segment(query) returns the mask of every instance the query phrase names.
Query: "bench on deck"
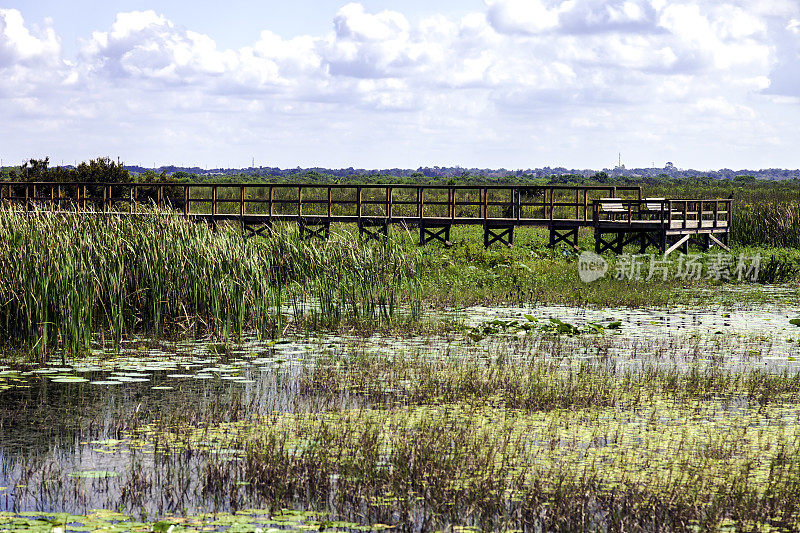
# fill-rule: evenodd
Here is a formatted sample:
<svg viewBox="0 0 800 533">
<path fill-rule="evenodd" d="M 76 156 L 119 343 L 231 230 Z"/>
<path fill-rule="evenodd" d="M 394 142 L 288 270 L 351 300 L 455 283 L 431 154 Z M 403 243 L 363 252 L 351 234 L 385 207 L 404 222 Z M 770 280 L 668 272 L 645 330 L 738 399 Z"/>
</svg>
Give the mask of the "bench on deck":
<svg viewBox="0 0 800 533">
<path fill-rule="evenodd" d="M 628 212 L 628 208 L 623 205 L 621 198 L 599 198 L 599 207 L 601 212 L 608 214 L 611 220 L 616 220 L 621 215 L 626 215 Z"/>
<path fill-rule="evenodd" d="M 669 208 L 665 198 L 657 198 L 652 197 L 648 198 L 644 198 L 640 206 L 640 212 L 645 215 L 650 215 L 654 218 L 660 218 L 668 212 Z"/>
</svg>

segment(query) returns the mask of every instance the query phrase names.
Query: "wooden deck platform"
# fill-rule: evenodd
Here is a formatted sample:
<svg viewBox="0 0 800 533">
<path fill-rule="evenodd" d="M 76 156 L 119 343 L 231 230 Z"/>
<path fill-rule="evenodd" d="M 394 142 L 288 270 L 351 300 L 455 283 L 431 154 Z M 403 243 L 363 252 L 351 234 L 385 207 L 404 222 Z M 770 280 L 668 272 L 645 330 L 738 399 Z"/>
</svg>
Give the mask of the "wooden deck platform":
<svg viewBox="0 0 800 533">
<path fill-rule="evenodd" d="M 214 224 L 226 221 L 238 223 L 248 237 L 266 236 L 275 222 L 297 222 L 301 236 L 327 238 L 331 223 L 357 224 L 361 237 L 379 239 L 387 236 L 389 226 L 396 225 L 419 229 L 420 245 L 438 241 L 449 246 L 451 226 L 480 225 L 484 227 L 484 245 L 513 245 L 514 228 L 529 226 L 549 228 L 551 246 L 564 243 L 577 249 L 579 231 L 583 228 L 594 229 L 596 251 L 621 252 L 624 245 L 637 242 L 643 252 L 650 245 L 666 253 L 692 242 L 707 248 L 715 244 L 726 247 L 731 229 L 732 199 L 643 199 L 640 187 L 487 185 L 467 186 L 393 184 L 367 185 L 336 184 L 182 183 L 104 183 L 0 182 L 0 205 L 23 205 L 30 209 L 71 209 L 96 214 L 140 214 L 153 207 L 172 210 L 189 218 Z"/>
</svg>

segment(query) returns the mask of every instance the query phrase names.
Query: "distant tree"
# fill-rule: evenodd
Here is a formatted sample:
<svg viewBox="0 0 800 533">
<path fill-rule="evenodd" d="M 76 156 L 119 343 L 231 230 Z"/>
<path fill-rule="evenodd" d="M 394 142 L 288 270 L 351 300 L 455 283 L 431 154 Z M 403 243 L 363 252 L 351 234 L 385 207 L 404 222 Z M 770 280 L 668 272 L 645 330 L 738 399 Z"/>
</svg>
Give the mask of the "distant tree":
<svg viewBox="0 0 800 533">
<path fill-rule="evenodd" d="M 130 177 L 129 173 L 119 161 L 115 162 L 107 157 L 100 157 L 89 161 L 89 163 L 83 162 L 79 164 L 76 170 L 76 181 L 92 183 L 121 183 L 130 181 Z"/>
<path fill-rule="evenodd" d="M 21 165 L 19 176 L 21 181 L 43 181 L 47 179 L 48 175 L 49 157 L 42 159 L 31 159 Z"/>
</svg>

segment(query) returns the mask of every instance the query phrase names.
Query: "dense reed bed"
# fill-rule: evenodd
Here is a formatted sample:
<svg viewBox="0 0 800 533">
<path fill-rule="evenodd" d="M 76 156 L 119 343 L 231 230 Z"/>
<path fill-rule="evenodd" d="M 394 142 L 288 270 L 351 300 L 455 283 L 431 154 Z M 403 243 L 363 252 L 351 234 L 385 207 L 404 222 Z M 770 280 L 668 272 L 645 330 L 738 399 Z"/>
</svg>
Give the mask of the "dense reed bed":
<svg viewBox="0 0 800 533">
<path fill-rule="evenodd" d="M 418 313 L 412 257 L 390 242 L 373 246 L 362 245 L 350 236 L 325 243 L 300 241 L 294 232 L 278 228 L 269 239 L 246 240 L 238 228 L 220 226 L 214 229 L 168 214 L 153 212 L 140 216 L 99 216 L 5 209 L 0 212 L 0 336 L 39 355 L 55 347 L 69 354 L 91 349 L 93 333 L 101 332 L 116 344 L 133 331 L 158 336 L 173 332 L 209 333 L 224 339 L 250 329 L 267 336 L 285 327 L 287 309 L 292 311 L 296 320 L 311 321 L 313 325 L 332 326 L 348 320 L 372 322 L 392 321 L 397 315 L 400 292 L 407 298 L 404 304 L 410 314 Z"/>
</svg>

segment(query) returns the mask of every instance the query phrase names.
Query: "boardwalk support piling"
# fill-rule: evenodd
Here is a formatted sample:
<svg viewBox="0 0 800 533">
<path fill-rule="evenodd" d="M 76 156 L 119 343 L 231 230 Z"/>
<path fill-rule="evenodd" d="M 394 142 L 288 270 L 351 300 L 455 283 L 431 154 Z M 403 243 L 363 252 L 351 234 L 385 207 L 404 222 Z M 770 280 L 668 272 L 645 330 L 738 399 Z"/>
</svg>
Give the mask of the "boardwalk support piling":
<svg viewBox="0 0 800 533">
<path fill-rule="evenodd" d="M 330 235 L 330 219 L 317 219 L 302 217 L 298 218 L 298 227 L 301 240 L 309 239 L 316 237 L 326 241 Z"/>
<path fill-rule="evenodd" d="M 360 237 L 367 241 L 373 239 L 378 241 L 388 239 L 388 219 L 365 219 L 361 218 L 358 223 Z"/>
<path fill-rule="evenodd" d="M 248 239 L 253 237 L 260 236 L 265 238 L 269 237 L 272 231 L 272 221 L 269 219 L 261 223 L 252 224 L 246 221 L 242 221 L 242 229 L 245 239 Z"/>
<path fill-rule="evenodd" d="M 419 244 L 422 246 L 435 240 L 440 242 L 447 247 L 453 246 L 450 240 L 450 234 L 451 224 L 447 223 L 441 223 L 425 221 L 421 221 L 419 226 L 420 232 L 420 239 Z"/>
<path fill-rule="evenodd" d="M 496 242 L 498 242 L 508 247 L 513 246 L 514 225 L 505 223 L 496 223 L 486 222 L 484 225 L 484 246 L 487 248 Z"/>
<path fill-rule="evenodd" d="M 559 227 L 555 225 L 551 225 L 549 234 L 550 233 L 549 247 L 554 248 L 558 243 L 563 242 L 571 246 L 574 250 L 579 251 L 580 249 L 578 245 L 578 226 L 566 227 Z"/>
</svg>

